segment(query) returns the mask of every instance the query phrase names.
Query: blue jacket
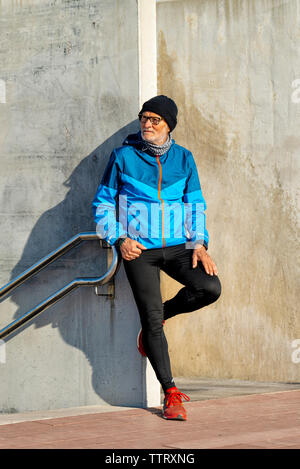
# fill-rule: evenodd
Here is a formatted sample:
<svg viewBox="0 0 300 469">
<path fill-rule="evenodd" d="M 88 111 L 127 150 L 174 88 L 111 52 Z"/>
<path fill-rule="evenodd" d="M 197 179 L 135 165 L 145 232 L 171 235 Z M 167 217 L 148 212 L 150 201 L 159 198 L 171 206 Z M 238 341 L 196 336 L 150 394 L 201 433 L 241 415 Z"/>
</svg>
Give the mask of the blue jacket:
<svg viewBox="0 0 300 469">
<path fill-rule="evenodd" d="M 195 241 L 200 241 L 207 249 L 209 236 L 205 226 L 205 216 L 206 204 L 202 194 L 196 166 L 191 152 L 176 144 L 173 139 L 169 150 L 161 156 L 153 156 L 145 149 L 140 132 L 128 136 L 121 147 L 115 149 L 112 153 L 100 184 L 92 204 L 94 219 L 97 225 L 96 229 L 99 236 L 113 246 L 118 238 L 127 236 L 140 242 L 147 248 L 160 248 L 185 243 L 192 248 Z"/>
</svg>

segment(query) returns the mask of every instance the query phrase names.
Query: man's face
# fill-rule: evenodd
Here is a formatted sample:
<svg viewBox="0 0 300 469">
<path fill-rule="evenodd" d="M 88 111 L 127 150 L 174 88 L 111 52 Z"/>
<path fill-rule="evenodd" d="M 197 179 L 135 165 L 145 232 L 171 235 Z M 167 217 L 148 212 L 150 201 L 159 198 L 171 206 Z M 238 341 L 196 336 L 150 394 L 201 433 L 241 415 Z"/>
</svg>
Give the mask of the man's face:
<svg viewBox="0 0 300 469">
<path fill-rule="evenodd" d="M 142 117 L 140 121 L 141 131 L 143 139 L 149 141 L 149 142 L 160 146 L 166 142 L 170 129 L 168 125 L 165 120 L 161 118 L 162 117 L 152 112 L 143 112 Z M 146 119 L 145 123 L 143 117 L 153 117 L 160 118 L 160 122 L 156 125 L 151 123 L 150 119 Z"/>
</svg>

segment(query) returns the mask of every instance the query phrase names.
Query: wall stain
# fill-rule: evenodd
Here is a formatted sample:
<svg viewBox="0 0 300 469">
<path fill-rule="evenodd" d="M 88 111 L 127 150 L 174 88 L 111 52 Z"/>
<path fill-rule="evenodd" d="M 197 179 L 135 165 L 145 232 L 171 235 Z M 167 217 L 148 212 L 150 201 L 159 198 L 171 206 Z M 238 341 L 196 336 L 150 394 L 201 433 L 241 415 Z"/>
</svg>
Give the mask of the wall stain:
<svg viewBox="0 0 300 469">
<path fill-rule="evenodd" d="M 159 36 L 158 47 L 159 51 L 158 56 L 158 90 L 175 99 L 179 110 L 178 119 L 178 124 L 174 133 L 174 137 L 180 141 L 182 145 L 197 149 L 197 154 L 201 154 L 204 160 L 209 154 L 213 164 L 217 164 L 224 161 L 227 157 L 226 147 L 227 145 L 227 139 L 225 133 L 225 129 L 216 123 L 212 116 L 208 118 L 191 102 L 187 98 L 184 85 L 180 80 L 176 79 L 176 75 L 174 65 L 177 59 L 174 53 L 171 57 L 168 53 L 164 33 L 160 31 Z"/>
<path fill-rule="evenodd" d="M 201 185 L 207 204 L 207 226 L 211 238 L 209 252 L 217 264 L 222 285 L 222 295 L 216 303 L 199 311 L 179 316 L 168 321 L 165 328 L 168 340 L 174 376 L 206 376 L 211 377 L 294 382 L 299 374 L 291 360 L 291 341 L 300 334 L 300 320 L 298 307 L 299 287 L 297 280 L 295 256 L 299 247 L 296 220 L 295 205 L 283 182 L 283 169 L 275 164 L 278 154 L 284 155 L 286 142 L 292 152 L 297 144 L 297 137 L 289 136 L 287 142 L 283 137 L 281 145 L 258 148 L 254 138 L 249 147 L 240 133 L 241 125 L 235 117 L 222 109 L 217 114 L 222 116 L 217 121 L 212 114 L 205 115 L 193 102 L 194 90 L 185 84 L 178 73 L 183 62 L 171 48 L 169 53 L 164 32 L 160 31 L 158 37 L 158 94 L 166 94 L 175 100 L 179 109 L 178 124 L 174 132 L 175 141 L 192 151 L 197 164 Z M 172 298 L 182 286 L 162 272 L 161 283 L 163 300 Z M 233 135 L 228 139 L 228 128 Z M 253 111 L 251 101 L 248 108 Z M 217 101 L 212 108 L 217 109 Z"/>
</svg>

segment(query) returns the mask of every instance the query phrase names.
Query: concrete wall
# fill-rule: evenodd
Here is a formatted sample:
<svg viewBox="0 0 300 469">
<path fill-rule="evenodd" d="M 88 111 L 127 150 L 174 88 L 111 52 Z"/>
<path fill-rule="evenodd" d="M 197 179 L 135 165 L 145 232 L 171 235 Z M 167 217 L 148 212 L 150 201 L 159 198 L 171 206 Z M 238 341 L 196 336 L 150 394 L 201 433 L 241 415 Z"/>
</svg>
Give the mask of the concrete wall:
<svg viewBox="0 0 300 469">
<path fill-rule="evenodd" d="M 297 181 L 299 177 L 298 147 L 300 70 L 297 37 L 300 7 L 299 1 L 173 0 L 157 2 L 157 39 L 155 35 L 155 0 L 110 0 L 10 1 L 0 0 L 0 230 L 0 286 L 8 281 L 78 232 L 94 230 L 90 205 L 112 148 L 120 144 L 126 135 L 137 128 L 136 116 L 142 102 L 156 93 L 156 38 L 158 55 L 158 91 L 172 96 L 179 105 L 179 123 L 174 135 L 177 142 L 191 148 L 197 162 L 203 191 L 208 205 L 207 223 L 211 239 L 209 251 L 217 263 L 224 293 L 216 304 L 197 312 L 170 320 L 165 327 L 169 342 L 174 375 L 285 381 L 299 381 L 300 367 L 293 341 L 300 337 L 297 251 L 298 215 Z M 116 278 L 116 298 L 112 300 L 96 296 L 91 288 L 77 290 L 10 338 L 0 352 L 0 412 L 59 408 L 93 404 L 158 405 L 159 388 L 147 361 L 138 356 L 135 344 L 139 323 L 136 307 L 122 267 Z M 17 290 L 0 305 L 0 328 L 22 314 L 76 276 L 104 273 L 107 265 L 106 253 L 99 250 L 97 243 L 90 243 L 68 254 Z M 181 286 L 162 275 L 163 298 L 170 298 Z"/>
<path fill-rule="evenodd" d="M 0 233 L 0 285 L 4 284 L 77 233 L 96 229 L 92 220 L 91 203 L 112 149 L 120 145 L 127 134 L 137 129 L 136 117 L 145 93 L 141 81 L 139 22 L 146 2 L 133 0 L 77 0 L 9 2 L 0 0 L 0 77 L 1 81 L 0 104 Z M 93 288 L 79 289 L 45 312 L 5 342 L 6 361 L 0 363 L 0 412 L 10 412 L 69 407 L 96 404 L 109 404 L 137 406 L 158 404 L 159 388 L 146 362 L 136 351 L 136 336 L 140 325 L 136 307 L 122 266 L 116 278 L 116 300 L 95 296 Z M 106 252 L 100 250 L 97 242 L 84 245 L 65 256 L 19 288 L 0 305 L 0 327 L 23 314 L 45 298 L 79 275 L 90 276 L 104 273 L 107 265 Z M 157 89 L 154 73 L 149 80 Z M 155 20 L 153 16 L 147 19 L 150 24 Z M 149 384 L 153 388 L 149 396 Z"/>
<path fill-rule="evenodd" d="M 174 375 L 281 381 L 300 381 L 300 365 L 294 341 L 300 337 L 299 292 L 299 181 L 300 68 L 299 27 L 300 4 L 299 0 L 243 0 L 173 0 L 157 2 L 158 91 L 174 98 L 179 107 L 179 123 L 174 135 L 176 141 L 192 150 L 197 163 L 203 192 L 207 202 L 207 224 L 211 239 L 209 251 L 218 266 L 223 292 L 217 303 L 200 311 L 170 320 L 166 325 Z M 170 298 L 181 286 L 164 276 L 163 281 L 163 298 Z"/>
</svg>

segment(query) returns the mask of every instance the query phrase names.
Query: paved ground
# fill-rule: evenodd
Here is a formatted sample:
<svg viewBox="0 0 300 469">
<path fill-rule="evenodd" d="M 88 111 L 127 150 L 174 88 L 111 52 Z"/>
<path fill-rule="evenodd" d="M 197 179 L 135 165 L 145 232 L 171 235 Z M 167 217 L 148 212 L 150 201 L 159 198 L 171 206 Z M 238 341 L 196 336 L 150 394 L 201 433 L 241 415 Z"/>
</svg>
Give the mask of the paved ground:
<svg viewBox="0 0 300 469">
<path fill-rule="evenodd" d="M 67 415 L 73 410 L 49 411 L 39 415 L 35 413 L 18 416 L 8 424 L 7 416 L 0 416 L 0 449 L 20 449 L 24 448 L 63 449 L 162 449 L 166 450 L 191 449 L 300 449 L 300 384 L 291 385 L 279 384 L 258 384 L 254 386 L 241 382 L 214 382 L 215 392 L 211 380 L 206 380 L 206 391 L 203 380 L 201 390 L 194 380 L 184 380 L 181 390 L 190 394 L 192 400 L 186 404 L 189 419 L 185 422 L 166 421 L 162 418 L 160 408 L 143 409 L 109 408 L 101 409 L 97 406 L 93 407 L 77 409 L 77 415 Z M 231 391 L 231 396 L 214 398 L 214 394 L 223 390 Z M 254 393 L 258 386 L 260 393 Z M 199 401 L 199 391 L 203 399 Z M 180 383 L 178 378 L 175 383 Z"/>
<path fill-rule="evenodd" d="M 185 393 L 189 395 L 191 401 L 196 401 L 234 396 L 253 394 L 257 394 L 300 389 L 300 379 L 298 383 L 282 383 L 262 382 L 248 381 L 233 379 L 224 380 L 211 378 L 201 378 L 201 379 L 193 377 L 188 378 L 176 377 L 176 386 Z"/>
</svg>

